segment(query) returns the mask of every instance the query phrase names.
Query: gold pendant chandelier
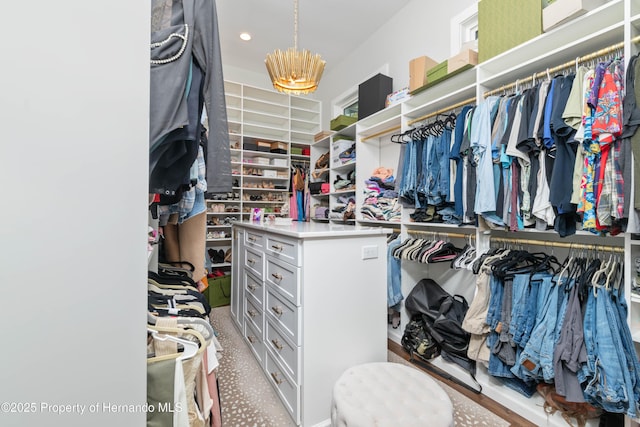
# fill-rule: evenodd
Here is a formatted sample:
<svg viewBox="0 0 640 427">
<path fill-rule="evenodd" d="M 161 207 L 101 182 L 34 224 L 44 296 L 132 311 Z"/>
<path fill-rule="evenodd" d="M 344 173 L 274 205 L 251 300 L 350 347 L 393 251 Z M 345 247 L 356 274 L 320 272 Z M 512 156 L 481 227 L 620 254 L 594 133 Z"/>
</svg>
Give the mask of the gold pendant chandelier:
<svg viewBox="0 0 640 427">
<path fill-rule="evenodd" d="M 281 92 L 298 95 L 312 93 L 317 89 L 320 80 L 324 69 L 325 62 L 318 53 L 314 55 L 308 50 L 298 51 L 298 0 L 294 0 L 294 48 L 289 48 L 285 51 L 278 49 L 266 56 L 265 63 L 267 69 L 274 88 Z"/>
</svg>

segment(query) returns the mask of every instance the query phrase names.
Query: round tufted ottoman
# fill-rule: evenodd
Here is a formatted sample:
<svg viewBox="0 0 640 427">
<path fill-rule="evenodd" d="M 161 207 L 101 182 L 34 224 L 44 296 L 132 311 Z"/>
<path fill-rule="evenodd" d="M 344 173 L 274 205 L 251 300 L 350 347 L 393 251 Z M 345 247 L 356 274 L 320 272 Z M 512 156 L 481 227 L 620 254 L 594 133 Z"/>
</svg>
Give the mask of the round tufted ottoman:
<svg viewBox="0 0 640 427">
<path fill-rule="evenodd" d="M 416 369 L 396 363 L 381 362 L 364 364 L 347 369 L 336 382 L 333 389 L 331 415 L 332 427 L 396 427 L 400 426 L 413 427 L 453 427 L 453 407 L 448 395 L 432 378 Z"/>
</svg>

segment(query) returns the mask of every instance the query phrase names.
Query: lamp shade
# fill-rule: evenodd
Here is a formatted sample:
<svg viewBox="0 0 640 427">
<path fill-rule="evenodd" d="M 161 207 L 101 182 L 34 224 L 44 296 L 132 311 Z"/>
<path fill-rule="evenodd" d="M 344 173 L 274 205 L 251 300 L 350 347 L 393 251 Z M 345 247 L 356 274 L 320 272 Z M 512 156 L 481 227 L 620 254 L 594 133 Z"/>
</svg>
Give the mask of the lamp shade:
<svg viewBox="0 0 640 427">
<path fill-rule="evenodd" d="M 265 60 L 265 64 L 274 88 L 281 92 L 296 94 L 307 94 L 313 92 L 317 89 L 320 80 L 325 66 L 325 62 L 318 53 L 314 55 L 308 50 L 299 51 L 295 48 L 290 48 L 285 51 L 277 49 L 272 53 L 268 54 Z"/>
</svg>

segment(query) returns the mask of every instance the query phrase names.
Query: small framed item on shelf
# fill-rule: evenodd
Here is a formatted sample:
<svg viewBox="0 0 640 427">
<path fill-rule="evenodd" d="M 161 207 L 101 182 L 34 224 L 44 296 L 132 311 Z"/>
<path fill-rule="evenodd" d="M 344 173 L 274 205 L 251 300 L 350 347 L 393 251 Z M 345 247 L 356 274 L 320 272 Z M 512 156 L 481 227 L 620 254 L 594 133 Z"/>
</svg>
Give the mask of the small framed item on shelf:
<svg viewBox="0 0 640 427">
<path fill-rule="evenodd" d="M 252 208 L 251 213 L 251 221 L 256 222 L 262 222 L 264 217 L 264 210 L 261 208 Z"/>
</svg>

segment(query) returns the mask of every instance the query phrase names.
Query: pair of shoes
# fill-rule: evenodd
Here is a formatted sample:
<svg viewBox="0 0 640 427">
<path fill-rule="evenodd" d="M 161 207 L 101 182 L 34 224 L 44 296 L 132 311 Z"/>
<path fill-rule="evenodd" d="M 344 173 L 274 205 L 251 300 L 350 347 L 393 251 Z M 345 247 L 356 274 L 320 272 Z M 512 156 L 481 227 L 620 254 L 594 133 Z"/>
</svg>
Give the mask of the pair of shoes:
<svg viewBox="0 0 640 427">
<path fill-rule="evenodd" d="M 215 278 L 225 276 L 225 274 L 222 270 L 218 269 L 214 269 L 212 272 L 207 274 L 207 278 Z"/>
<path fill-rule="evenodd" d="M 229 263 L 231 263 L 232 259 L 232 252 L 230 247 L 225 253 L 224 260 L 224 262 Z"/>
<path fill-rule="evenodd" d="M 213 217 L 209 220 L 207 220 L 207 225 L 210 226 L 215 226 L 220 225 L 219 219 L 217 217 Z"/>
<path fill-rule="evenodd" d="M 210 240 L 217 239 L 221 239 L 229 237 L 224 231 L 209 231 L 207 234 L 207 239 Z"/>
<path fill-rule="evenodd" d="M 221 213 L 225 211 L 225 206 L 224 204 L 220 204 L 214 203 L 215 204 L 211 204 L 209 208 L 209 212 L 214 213 Z"/>
<path fill-rule="evenodd" d="M 355 147 L 356 149 L 355 143 L 351 145 L 351 147 L 344 151 L 339 154 L 338 156 L 344 163 L 344 161 L 348 161 L 352 159 L 355 159 Z"/>
<path fill-rule="evenodd" d="M 212 263 L 215 264 L 220 264 L 224 263 L 225 252 L 222 249 L 218 250 L 212 248 L 208 248 L 208 253 Z"/>
<path fill-rule="evenodd" d="M 352 183 L 348 180 L 343 179 L 339 174 L 338 176 L 337 174 L 336 179 L 334 182 L 334 188 L 337 190 L 343 189 Z"/>
</svg>

